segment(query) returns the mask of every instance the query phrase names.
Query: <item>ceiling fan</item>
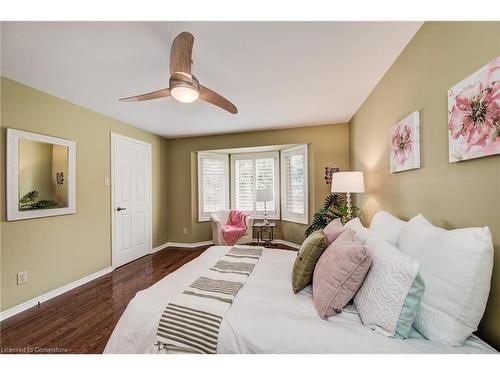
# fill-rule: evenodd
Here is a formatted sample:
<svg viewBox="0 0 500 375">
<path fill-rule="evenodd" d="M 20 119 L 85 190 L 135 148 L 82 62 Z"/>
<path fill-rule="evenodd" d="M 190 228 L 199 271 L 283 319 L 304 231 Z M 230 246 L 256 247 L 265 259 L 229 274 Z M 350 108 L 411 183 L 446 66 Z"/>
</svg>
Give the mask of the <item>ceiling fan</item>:
<svg viewBox="0 0 500 375">
<path fill-rule="evenodd" d="M 191 74 L 192 59 L 192 52 L 194 40 L 193 35 L 188 32 L 181 32 L 174 40 L 172 44 L 170 56 L 170 72 L 169 87 L 164 89 L 140 95 L 118 99 L 119 101 L 130 102 L 149 100 L 171 96 L 180 103 L 191 103 L 200 99 L 217 106 L 233 114 L 238 112 L 236 106 L 217 93 L 200 84 L 197 78 Z"/>
</svg>

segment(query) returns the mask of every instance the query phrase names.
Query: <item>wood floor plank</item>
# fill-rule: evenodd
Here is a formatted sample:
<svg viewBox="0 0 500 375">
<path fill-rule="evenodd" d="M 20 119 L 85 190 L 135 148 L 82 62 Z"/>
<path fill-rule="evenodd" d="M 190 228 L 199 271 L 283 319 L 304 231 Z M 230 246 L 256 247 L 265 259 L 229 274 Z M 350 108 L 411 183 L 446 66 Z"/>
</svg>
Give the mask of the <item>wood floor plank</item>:
<svg viewBox="0 0 500 375">
<path fill-rule="evenodd" d="M 121 267 L 106 275 L 85 284 L 19 314 L 0 322 L 0 353 L 102 353 L 113 330 L 127 305 L 137 292 L 149 287 L 204 252 L 208 246 L 194 249 L 176 248 L 165 249 L 154 254 L 143 257 Z M 294 250 L 283 245 L 278 245 L 274 248 Z"/>
</svg>

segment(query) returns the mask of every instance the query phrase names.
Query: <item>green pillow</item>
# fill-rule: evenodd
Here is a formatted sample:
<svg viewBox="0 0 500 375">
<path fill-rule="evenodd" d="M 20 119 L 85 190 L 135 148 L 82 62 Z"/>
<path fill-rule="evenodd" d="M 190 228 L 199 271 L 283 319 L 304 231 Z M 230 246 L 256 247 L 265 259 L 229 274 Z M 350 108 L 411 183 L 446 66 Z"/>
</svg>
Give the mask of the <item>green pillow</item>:
<svg viewBox="0 0 500 375">
<path fill-rule="evenodd" d="M 425 285 L 419 273 L 417 273 L 414 282 L 410 288 L 405 300 L 397 323 L 396 332 L 393 337 L 403 339 L 408 338 L 413 323 L 416 317 L 418 308 L 422 299 L 425 289 Z"/>
<path fill-rule="evenodd" d="M 322 230 L 319 230 L 314 232 L 304 240 L 298 252 L 294 265 L 292 275 L 292 284 L 294 293 L 297 293 L 311 283 L 315 266 L 326 247 L 326 240 Z"/>
</svg>

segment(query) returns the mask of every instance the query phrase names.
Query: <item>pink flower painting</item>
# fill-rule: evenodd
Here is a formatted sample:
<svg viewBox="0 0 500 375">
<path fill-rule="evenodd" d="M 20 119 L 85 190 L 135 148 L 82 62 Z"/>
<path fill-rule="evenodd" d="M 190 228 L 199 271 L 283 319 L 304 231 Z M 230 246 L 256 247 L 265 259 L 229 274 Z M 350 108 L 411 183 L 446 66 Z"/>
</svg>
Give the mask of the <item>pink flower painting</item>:
<svg viewBox="0 0 500 375">
<path fill-rule="evenodd" d="M 419 112 L 417 111 L 412 113 L 404 119 L 390 128 L 390 137 L 389 141 L 390 145 L 390 169 L 391 173 L 398 172 L 411 169 L 420 168 L 420 147 L 419 124 Z"/>
<path fill-rule="evenodd" d="M 497 154 L 500 154 L 500 56 L 448 90 L 448 122 L 449 144 L 449 162 L 455 162 Z"/>
</svg>

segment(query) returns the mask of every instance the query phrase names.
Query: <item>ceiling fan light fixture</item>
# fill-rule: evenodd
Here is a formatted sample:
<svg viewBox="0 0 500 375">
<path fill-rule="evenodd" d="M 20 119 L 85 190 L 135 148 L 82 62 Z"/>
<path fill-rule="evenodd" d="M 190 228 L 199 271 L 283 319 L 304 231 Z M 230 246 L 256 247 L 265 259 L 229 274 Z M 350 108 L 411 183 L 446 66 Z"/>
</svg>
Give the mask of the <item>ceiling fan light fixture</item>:
<svg viewBox="0 0 500 375">
<path fill-rule="evenodd" d="M 237 109 L 232 103 L 222 96 L 206 87 L 201 85 L 195 76 L 191 74 L 192 60 L 192 52 L 194 40 L 193 35 L 188 32 L 183 32 L 176 36 L 172 44 L 170 55 L 170 70 L 169 87 L 167 88 L 144 94 L 119 99 L 119 101 L 127 102 L 149 100 L 172 96 L 177 101 L 183 103 L 192 103 L 199 99 L 206 102 L 221 108 L 233 114 L 239 113 Z"/>
<path fill-rule="evenodd" d="M 184 103 L 191 103 L 195 101 L 199 98 L 199 91 L 194 88 L 195 87 L 182 86 L 179 86 L 171 88 L 171 96 L 176 100 L 179 102 Z"/>
</svg>

